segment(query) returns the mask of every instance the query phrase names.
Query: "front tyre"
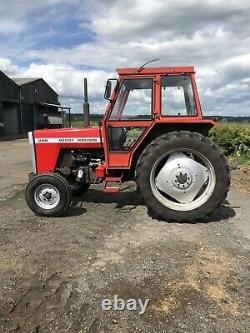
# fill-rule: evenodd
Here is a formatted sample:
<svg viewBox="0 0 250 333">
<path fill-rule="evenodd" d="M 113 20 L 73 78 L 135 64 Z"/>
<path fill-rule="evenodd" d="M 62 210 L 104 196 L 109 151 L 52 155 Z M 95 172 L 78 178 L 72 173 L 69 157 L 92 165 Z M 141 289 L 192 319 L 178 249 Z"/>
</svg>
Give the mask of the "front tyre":
<svg viewBox="0 0 250 333">
<path fill-rule="evenodd" d="M 229 170 L 226 159 L 218 147 L 212 141 L 198 133 L 182 131 L 180 132 L 172 132 L 161 136 L 151 142 L 141 155 L 136 168 L 136 180 L 138 192 L 147 206 L 153 211 L 155 215 L 159 216 L 165 220 L 181 222 L 184 221 L 193 221 L 204 218 L 217 208 L 226 197 L 230 183 L 230 177 Z"/>
<path fill-rule="evenodd" d="M 59 175 L 55 174 L 40 174 L 42 175 L 35 176 L 29 183 L 26 188 L 25 197 L 26 197 L 26 201 L 30 209 L 36 214 L 42 216 L 47 216 L 49 217 L 62 215 L 68 208 L 70 204 L 71 200 L 71 194 L 69 186 L 67 182 L 64 178 Z"/>
</svg>

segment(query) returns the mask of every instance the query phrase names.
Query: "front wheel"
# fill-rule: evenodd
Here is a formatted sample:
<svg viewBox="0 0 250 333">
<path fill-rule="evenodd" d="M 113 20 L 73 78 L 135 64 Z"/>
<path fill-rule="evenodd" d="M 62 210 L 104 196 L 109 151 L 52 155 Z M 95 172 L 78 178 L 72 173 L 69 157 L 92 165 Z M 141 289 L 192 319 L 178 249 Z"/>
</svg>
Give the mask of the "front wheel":
<svg viewBox="0 0 250 333">
<path fill-rule="evenodd" d="M 67 182 L 64 178 L 59 175 L 55 174 L 42 174 L 37 176 L 36 176 L 31 180 L 27 186 L 25 195 L 27 204 L 32 211 L 38 215 L 45 216 L 60 216 L 66 211 L 70 204 L 71 200 L 71 194 L 69 186 Z"/>
<path fill-rule="evenodd" d="M 136 171 L 136 182 L 139 193 L 145 203 L 155 214 L 166 220 L 179 221 L 193 221 L 201 219 L 210 214 L 213 210 L 219 206 L 226 197 L 230 183 L 230 177 L 229 170 L 226 159 L 217 146 L 212 141 L 198 133 L 188 132 L 180 131 L 182 132 L 172 132 L 161 136 L 153 141 L 143 152 L 137 164 Z"/>
</svg>

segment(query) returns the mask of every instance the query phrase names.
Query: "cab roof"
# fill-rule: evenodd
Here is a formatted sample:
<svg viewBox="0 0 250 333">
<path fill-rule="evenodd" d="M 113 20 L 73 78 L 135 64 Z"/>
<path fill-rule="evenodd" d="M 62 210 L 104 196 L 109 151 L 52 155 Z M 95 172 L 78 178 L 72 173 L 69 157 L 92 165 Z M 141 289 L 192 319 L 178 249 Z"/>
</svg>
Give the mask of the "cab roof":
<svg viewBox="0 0 250 333">
<path fill-rule="evenodd" d="M 179 73 L 177 74 L 184 73 L 195 73 L 193 65 L 188 67 L 145 67 L 141 69 L 139 67 L 137 68 L 117 68 L 116 70 L 119 75 L 149 75 L 170 74 Z"/>
</svg>

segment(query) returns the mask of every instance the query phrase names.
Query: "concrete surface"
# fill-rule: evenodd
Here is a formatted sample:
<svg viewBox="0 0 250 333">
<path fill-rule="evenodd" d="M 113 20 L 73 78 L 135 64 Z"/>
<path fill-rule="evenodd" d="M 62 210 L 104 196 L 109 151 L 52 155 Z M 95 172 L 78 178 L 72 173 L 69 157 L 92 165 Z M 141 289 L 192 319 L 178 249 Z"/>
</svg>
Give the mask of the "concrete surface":
<svg viewBox="0 0 250 333">
<path fill-rule="evenodd" d="M 0 141 L 0 201 L 11 197 L 20 190 L 24 187 L 24 185 L 27 181 L 27 173 L 31 171 L 30 152 L 30 148 L 27 139 L 19 139 L 21 140 L 4 141 Z"/>
<path fill-rule="evenodd" d="M 0 279 L 1 283 L 0 300 L 0 332 L 54 332 L 186 332 L 224 332 L 248 332 L 250 325 L 249 297 L 250 285 L 249 263 L 250 237 L 250 195 L 231 190 L 227 201 L 205 221 L 194 224 L 168 223 L 151 218 L 146 208 L 139 202 L 133 187 L 127 184 L 128 189 L 116 194 L 104 194 L 93 187 L 82 197 L 75 200 L 66 216 L 58 218 L 43 218 L 35 216 L 26 206 L 23 188 L 29 168 L 27 141 L 0 143 L 1 171 L 0 186 L 3 193 L 0 205 Z M 144 315 L 139 315 L 137 311 L 102 311 L 100 302 L 107 297 L 111 299 L 117 294 L 126 300 L 132 298 L 150 299 L 149 305 Z M 20 186 L 20 190 L 12 190 L 16 185 Z M 6 180 L 8 174 L 13 176 Z"/>
</svg>

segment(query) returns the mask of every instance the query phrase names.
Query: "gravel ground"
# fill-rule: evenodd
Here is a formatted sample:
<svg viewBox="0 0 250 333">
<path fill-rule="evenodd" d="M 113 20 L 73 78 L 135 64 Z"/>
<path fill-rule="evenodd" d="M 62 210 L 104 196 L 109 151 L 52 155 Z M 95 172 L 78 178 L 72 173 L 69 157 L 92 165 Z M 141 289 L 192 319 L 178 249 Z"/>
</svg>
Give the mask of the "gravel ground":
<svg viewBox="0 0 250 333">
<path fill-rule="evenodd" d="M 77 198 L 72 204 L 67 216 L 52 219 L 37 217 L 26 207 L 23 188 L 29 168 L 27 141 L 21 140 L 7 143 L 0 142 L 1 165 L 0 170 L 0 180 L 2 195 L 0 203 L 0 279 L 1 283 L 0 300 L 0 332 L 34 333 L 61 332 L 200 332 L 248 332 L 250 325 L 249 297 L 250 285 L 249 263 L 250 237 L 250 195 L 233 189 L 229 192 L 228 200 L 209 218 L 205 221 L 193 224 L 166 223 L 152 218 L 145 207 L 139 202 L 132 183 L 124 184 L 123 192 L 106 195 L 93 186 L 82 198 Z M 115 294 L 124 299 L 151 299 L 144 314 L 140 315 L 137 311 L 102 311 L 101 302 L 104 298 L 113 299 Z M 13 176 L 6 185 L 6 173 Z"/>
</svg>

